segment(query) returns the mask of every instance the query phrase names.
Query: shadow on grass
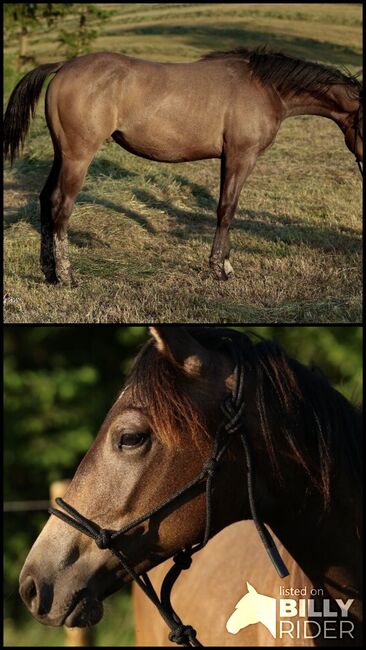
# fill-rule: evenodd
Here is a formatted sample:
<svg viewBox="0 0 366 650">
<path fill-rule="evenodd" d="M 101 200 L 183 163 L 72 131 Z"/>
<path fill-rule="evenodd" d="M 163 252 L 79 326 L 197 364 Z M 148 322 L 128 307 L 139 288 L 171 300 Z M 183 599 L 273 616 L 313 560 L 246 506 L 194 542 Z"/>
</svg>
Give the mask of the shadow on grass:
<svg viewBox="0 0 366 650">
<path fill-rule="evenodd" d="M 237 217 L 233 221 L 232 231 L 256 237 L 264 241 L 294 245 L 302 244 L 326 251 L 335 249 L 344 253 L 361 249 L 361 240 L 358 232 L 349 227 L 323 226 L 295 218 L 288 214 L 275 214 L 269 211 L 258 211 L 237 209 Z M 204 186 L 191 181 L 180 174 L 173 175 L 169 177 L 191 197 L 184 201 L 192 203 L 192 209 L 181 208 L 166 200 L 158 198 L 153 192 L 137 187 L 131 188 L 131 193 L 148 209 L 157 210 L 170 216 L 170 235 L 179 240 L 187 240 L 198 237 L 211 243 L 216 225 L 216 213 L 217 201 Z M 21 221 L 28 223 L 40 234 L 39 204 L 29 186 L 41 188 L 45 180 L 50 165 L 48 161 L 20 161 L 15 169 L 16 173 L 15 180 L 5 184 L 4 189 L 20 193 L 27 200 L 27 204 L 19 208 L 11 207 L 5 210 L 4 219 L 5 229 Z M 84 203 L 109 209 L 132 220 L 151 234 L 159 237 L 159 231 L 141 213 L 111 199 L 96 197 L 89 192 L 80 191 L 76 204 Z M 99 158 L 93 162 L 88 172 L 88 181 L 103 181 L 103 177 L 118 180 L 139 178 L 139 174 L 124 168 L 104 158 Z M 95 235 L 74 228 L 71 216 L 69 235 L 70 242 L 82 249 L 98 245 L 105 248 L 110 246 Z M 159 189 L 160 172 L 145 174 L 144 179 L 152 183 Z M 242 194 L 245 202 L 245 187 Z"/>
<path fill-rule="evenodd" d="M 27 188 L 34 187 L 38 194 L 43 186 L 51 166 L 51 161 L 35 160 L 30 161 L 24 159 L 17 162 L 15 169 L 16 176 L 13 181 L 4 183 L 4 190 L 19 193 L 28 201 L 26 205 L 21 207 L 9 207 L 4 209 L 4 226 L 5 230 L 18 222 L 23 221 L 30 224 L 40 235 L 39 201 L 34 199 L 34 191 Z M 123 168 L 117 164 L 104 158 L 96 158 L 90 166 L 87 176 L 87 180 L 97 180 L 102 182 L 106 178 L 116 180 L 130 179 L 139 175 L 137 173 Z M 155 230 L 145 218 L 135 211 L 128 208 L 124 208 L 107 199 L 96 198 L 88 193 L 81 191 L 77 198 L 76 205 L 84 202 L 99 205 L 117 211 L 134 220 L 151 233 L 155 233 Z M 72 227 L 69 233 L 70 242 L 78 246 L 86 246 L 93 242 L 105 246 L 101 240 L 82 231 L 78 232 Z"/>
<path fill-rule="evenodd" d="M 315 39 L 268 31 L 260 31 L 249 29 L 245 23 L 245 17 L 241 22 L 241 26 L 226 24 L 220 25 L 202 24 L 196 25 L 192 24 L 182 25 L 157 24 L 123 29 L 109 30 L 106 35 L 114 35 L 133 34 L 145 36 L 159 36 L 169 38 L 173 36 L 183 36 L 186 45 L 195 47 L 201 50 L 203 54 L 211 50 L 220 50 L 231 49 L 239 46 L 252 48 L 266 44 L 275 49 L 282 49 L 285 53 L 302 58 L 327 62 L 336 65 L 349 65 L 362 66 L 362 53 L 356 48 Z"/>
<path fill-rule="evenodd" d="M 267 211 L 257 211 L 238 209 L 232 224 L 232 232 L 238 231 L 248 235 L 253 235 L 269 242 L 282 242 L 286 244 L 296 245 L 300 243 L 325 251 L 336 249 L 349 252 L 361 249 L 362 244 L 361 237 L 358 232 L 348 227 L 342 227 L 341 232 L 330 226 L 323 227 L 309 223 L 285 214 L 277 214 Z M 150 192 L 136 188 L 132 191 L 139 201 L 152 208 L 169 214 L 172 218 L 170 232 L 172 236 L 186 240 L 190 238 L 199 236 L 212 239 L 216 225 L 215 215 L 210 216 L 199 211 L 184 210 L 158 198 Z M 216 201 L 210 196 L 208 207 L 206 200 L 199 207 L 207 209 L 207 207 L 216 209 Z M 192 197 L 197 196 L 198 185 L 193 183 Z M 204 187 L 203 197 L 206 197 L 207 191 Z M 245 198 L 245 187 L 242 194 Z M 189 186 L 189 181 L 185 180 Z"/>
</svg>

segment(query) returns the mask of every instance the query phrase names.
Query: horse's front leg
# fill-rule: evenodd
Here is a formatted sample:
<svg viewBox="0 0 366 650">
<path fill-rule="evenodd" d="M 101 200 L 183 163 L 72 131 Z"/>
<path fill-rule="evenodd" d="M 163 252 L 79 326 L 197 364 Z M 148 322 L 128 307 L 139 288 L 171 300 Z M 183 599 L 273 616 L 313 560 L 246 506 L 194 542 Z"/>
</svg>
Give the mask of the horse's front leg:
<svg viewBox="0 0 366 650">
<path fill-rule="evenodd" d="M 233 269 L 229 260 L 230 250 L 230 244 L 229 227 L 234 216 L 241 190 L 246 179 L 252 170 L 256 162 L 257 154 L 253 154 L 241 156 L 237 153 L 231 154 L 227 152 L 222 156 L 221 163 L 220 197 L 217 212 L 217 226 L 210 256 L 210 265 L 218 279 L 227 280 L 230 275 L 233 275 Z"/>
</svg>

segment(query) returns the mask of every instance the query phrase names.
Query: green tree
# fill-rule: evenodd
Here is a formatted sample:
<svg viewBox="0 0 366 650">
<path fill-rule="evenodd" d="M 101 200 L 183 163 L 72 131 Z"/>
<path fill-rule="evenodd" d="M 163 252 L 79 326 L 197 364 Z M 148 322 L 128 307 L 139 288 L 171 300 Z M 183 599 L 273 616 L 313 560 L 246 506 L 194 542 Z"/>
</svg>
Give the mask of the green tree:
<svg viewBox="0 0 366 650">
<path fill-rule="evenodd" d="M 107 18 L 111 15 L 110 11 L 106 12 L 92 4 L 84 3 L 73 5 L 73 14 L 77 19 L 77 28 L 72 30 L 61 30 L 57 40 L 61 44 L 63 51 L 67 58 L 72 58 L 81 54 L 88 53 L 91 49 L 91 45 L 99 35 L 101 26 Z"/>
<path fill-rule="evenodd" d="M 29 39 L 33 32 L 41 27 L 51 29 L 66 13 L 67 15 L 74 5 L 62 3 L 4 3 L 5 42 L 8 42 L 16 38 L 18 43 L 17 67 L 18 71 L 25 63 L 35 63 L 35 59 L 33 55 L 28 55 Z"/>
</svg>

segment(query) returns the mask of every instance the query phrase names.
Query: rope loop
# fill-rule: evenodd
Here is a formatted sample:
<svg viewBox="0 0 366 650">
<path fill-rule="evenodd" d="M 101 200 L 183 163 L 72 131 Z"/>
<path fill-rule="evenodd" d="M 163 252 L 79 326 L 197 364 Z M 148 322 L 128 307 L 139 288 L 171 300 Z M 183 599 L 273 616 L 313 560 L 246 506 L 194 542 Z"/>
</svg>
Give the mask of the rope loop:
<svg viewBox="0 0 366 650">
<path fill-rule="evenodd" d="M 95 541 L 98 547 L 103 550 L 106 549 L 110 548 L 111 544 L 111 535 L 108 531 L 104 529 L 100 529 L 97 536 L 95 537 Z"/>
<path fill-rule="evenodd" d="M 178 625 L 169 635 L 169 640 L 179 645 L 187 645 L 189 641 L 196 638 L 196 630 L 192 626 L 188 625 Z"/>
</svg>

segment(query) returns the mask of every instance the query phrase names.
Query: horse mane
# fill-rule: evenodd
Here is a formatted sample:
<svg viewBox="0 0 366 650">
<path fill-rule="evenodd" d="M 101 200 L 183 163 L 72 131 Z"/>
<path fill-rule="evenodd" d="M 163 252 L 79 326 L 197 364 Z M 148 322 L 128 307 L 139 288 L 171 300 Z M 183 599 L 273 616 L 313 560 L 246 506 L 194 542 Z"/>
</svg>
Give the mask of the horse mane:
<svg viewBox="0 0 366 650">
<path fill-rule="evenodd" d="M 344 475 L 354 491 L 361 482 L 361 410 L 351 404 L 343 395 L 333 388 L 323 373 L 316 368 L 310 368 L 287 356 L 279 344 L 273 341 L 261 340 L 255 342 L 245 334 L 236 330 L 212 327 L 187 328 L 195 338 L 209 349 L 219 350 L 228 340 L 243 350 L 245 367 L 244 371 L 255 388 L 255 406 L 258 416 L 258 434 L 263 436 L 272 468 L 281 482 L 282 478 L 280 449 L 287 451 L 306 473 L 310 484 L 321 493 L 325 506 L 329 505 L 332 494 L 332 487 Z M 197 383 L 193 388 L 200 390 L 200 379 L 187 377 L 179 367 L 174 365 L 156 350 L 153 341 L 149 341 L 141 350 L 130 373 L 128 383 L 132 390 L 133 400 L 146 407 L 154 433 L 164 444 L 177 445 L 188 436 L 199 449 L 202 442 L 208 435 L 208 424 L 192 399 L 192 382 Z"/>
<path fill-rule="evenodd" d="M 308 90 L 315 96 L 320 96 L 327 92 L 330 86 L 334 84 L 345 84 L 353 97 L 358 98 L 362 96 L 362 85 L 355 75 L 352 75 L 344 66 L 343 71 L 333 67 L 289 56 L 279 51 L 270 50 L 266 45 L 252 50 L 240 47 L 226 52 L 215 51 L 205 55 L 199 60 L 224 59 L 240 59 L 247 62 L 253 75 L 265 85 L 272 85 L 279 91 L 285 95 L 291 94 L 296 95 Z"/>
</svg>

